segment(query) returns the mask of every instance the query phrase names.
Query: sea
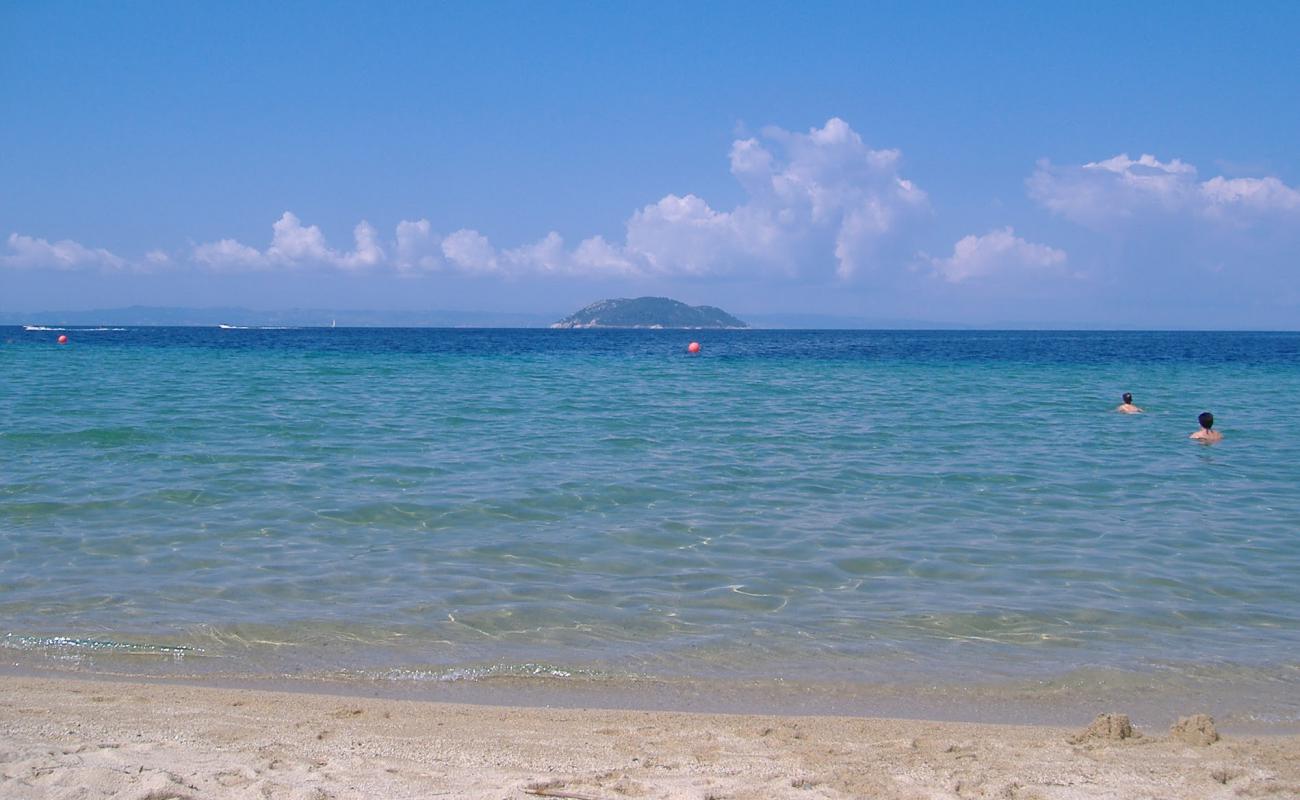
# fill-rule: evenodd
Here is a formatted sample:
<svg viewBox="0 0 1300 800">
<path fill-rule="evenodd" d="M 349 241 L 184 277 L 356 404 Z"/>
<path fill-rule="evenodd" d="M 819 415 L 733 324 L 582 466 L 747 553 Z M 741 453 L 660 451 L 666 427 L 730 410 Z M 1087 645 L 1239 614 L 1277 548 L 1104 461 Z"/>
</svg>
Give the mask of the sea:
<svg viewBox="0 0 1300 800">
<path fill-rule="evenodd" d="M 1087 721 L 1095 711 L 1132 709 L 1157 720 L 1202 710 L 1241 730 L 1300 731 L 1300 333 L 1148 332 L 426 329 L 121 327 L 0 327 L 0 670 L 298 687 L 455 700 L 1028 721 Z M 1207 409 L 1225 438 L 1212 446 L 1188 440 Z M 1145 414 L 1114 412 L 1126 390 Z"/>
</svg>

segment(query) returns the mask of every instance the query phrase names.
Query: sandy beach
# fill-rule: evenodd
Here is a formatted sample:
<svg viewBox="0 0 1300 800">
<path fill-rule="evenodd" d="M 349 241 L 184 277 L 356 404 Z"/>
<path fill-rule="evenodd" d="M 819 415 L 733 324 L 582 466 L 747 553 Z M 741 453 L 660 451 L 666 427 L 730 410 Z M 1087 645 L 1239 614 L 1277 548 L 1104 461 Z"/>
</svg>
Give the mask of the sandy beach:
<svg viewBox="0 0 1300 800">
<path fill-rule="evenodd" d="M 1300 797 L 1300 736 L 1214 737 L 1201 719 L 1173 733 L 1170 720 L 1134 720 L 1131 737 L 1122 719 L 1082 720 L 1076 729 L 840 717 L 790 717 L 479 706 L 302 693 L 73 679 L 0 677 L 0 796 L 10 800 L 41 798 L 114 798 L 118 800 L 242 800 L 246 798 L 506 798 L 554 797 L 580 800 L 627 798 L 1159 798 Z"/>
</svg>

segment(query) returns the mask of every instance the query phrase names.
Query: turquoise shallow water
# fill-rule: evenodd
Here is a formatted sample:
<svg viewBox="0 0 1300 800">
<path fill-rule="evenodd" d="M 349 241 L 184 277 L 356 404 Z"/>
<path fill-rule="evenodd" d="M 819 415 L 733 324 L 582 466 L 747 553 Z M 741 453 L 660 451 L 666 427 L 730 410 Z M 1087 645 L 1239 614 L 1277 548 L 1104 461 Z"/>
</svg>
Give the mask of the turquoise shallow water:
<svg viewBox="0 0 1300 800">
<path fill-rule="evenodd" d="M 126 329 L 69 331 L 71 345 L 54 345 L 58 332 L 0 328 L 0 651 L 13 659 L 95 669 L 125 657 L 135 670 L 352 676 L 392 681 L 522 675 L 972 685 L 995 681 L 1050 683 L 1081 674 L 1173 675 L 1251 685 L 1248 710 L 1300 721 L 1300 334 L 780 332 Z M 1226 440 L 1210 448 L 1186 440 L 1201 410 L 1214 410 Z M 1139 417 L 1111 412 L 1125 389 L 1148 411 Z M 705 344 L 699 358 L 683 353 L 691 337 Z"/>
</svg>

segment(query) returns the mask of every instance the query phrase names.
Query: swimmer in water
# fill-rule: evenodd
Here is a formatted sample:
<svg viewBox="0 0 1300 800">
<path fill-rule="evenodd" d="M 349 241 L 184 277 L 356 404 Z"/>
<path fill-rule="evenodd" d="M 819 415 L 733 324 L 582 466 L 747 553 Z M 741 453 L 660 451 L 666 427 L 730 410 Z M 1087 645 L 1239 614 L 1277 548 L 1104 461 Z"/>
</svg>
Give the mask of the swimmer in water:
<svg viewBox="0 0 1300 800">
<path fill-rule="evenodd" d="M 1143 413 L 1143 409 L 1133 404 L 1131 393 L 1125 392 L 1122 396 L 1122 404 L 1115 408 L 1117 412 L 1128 414 L 1132 414 Z"/>
<path fill-rule="evenodd" d="M 1212 443 L 1220 441 L 1223 437 L 1221 433 L 1212 430 L 1214 422 L 1214 417 L 1209 411 L 1201 413 L 1198 417 L 1198 422 L 1201 426 L 1199 430 L 1191 434 L 1189 438 L 1200 441 L 1204 443 Z"/>
</svg>

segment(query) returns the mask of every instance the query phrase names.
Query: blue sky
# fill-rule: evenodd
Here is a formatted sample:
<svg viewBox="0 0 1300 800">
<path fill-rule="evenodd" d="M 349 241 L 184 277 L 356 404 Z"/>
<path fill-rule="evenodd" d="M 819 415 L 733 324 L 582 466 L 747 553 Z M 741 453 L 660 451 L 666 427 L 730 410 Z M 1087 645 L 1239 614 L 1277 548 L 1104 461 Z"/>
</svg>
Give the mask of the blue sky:
<svg viewBox="0 0 1300 800">
<path fill-rule="evenodd" d="M 1202 4 L 799 3 L 623 3 L 293 4 L 33 3 L 0 1 L 0 311 L 148 305 L 567 311 L 602 297 L 663 294 L 744 314 L 801 313 L 990 324 L 1001 322 L 1167 327 L 1300 327 L 1300 3 Z"/>
</svg>

